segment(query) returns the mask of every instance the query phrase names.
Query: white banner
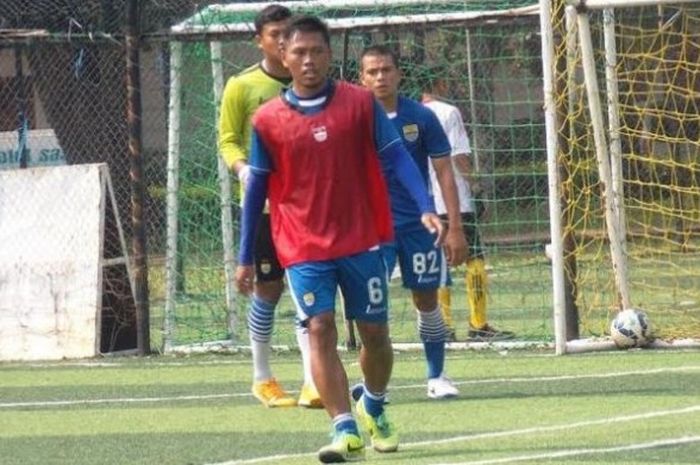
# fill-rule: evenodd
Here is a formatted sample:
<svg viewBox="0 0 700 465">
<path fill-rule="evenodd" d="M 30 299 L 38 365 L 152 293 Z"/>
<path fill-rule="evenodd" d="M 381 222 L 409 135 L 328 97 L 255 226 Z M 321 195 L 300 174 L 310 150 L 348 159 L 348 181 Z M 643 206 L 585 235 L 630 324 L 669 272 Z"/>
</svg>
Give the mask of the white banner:
<svg viewBox="0 0 700 465">
<path fill-rule="evenodd" d="M 31 360 L 88 357 L 98 354 L 101 298 L 101 266 L 105 184 L 100 175 L 100 165 L 74 165 L 61 167 L 0 171 L 0 360 Z"/>
</svg>

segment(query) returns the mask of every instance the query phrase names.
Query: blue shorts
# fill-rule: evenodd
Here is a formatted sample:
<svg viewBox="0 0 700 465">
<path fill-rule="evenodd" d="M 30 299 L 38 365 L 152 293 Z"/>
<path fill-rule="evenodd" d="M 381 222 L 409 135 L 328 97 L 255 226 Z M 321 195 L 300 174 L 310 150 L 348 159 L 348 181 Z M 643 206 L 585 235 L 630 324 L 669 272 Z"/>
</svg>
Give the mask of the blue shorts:
<svg viewBox="0 0 700 465">
<path fill-rule="evenodd" d="M 381 251 L 378 248 L 351 256 L 332 260 L 307 262 L 291 265 L 286 271 L 289 289 L 297 310 L 297 316 L 302 323 L 311 317 L 326 312 L 333 312 L 335 308 L 336 289 L 340 288 L 345 304 L 345 318 L 378 323 L 387 323 L 388 294 L 386 268 Z"/>
<path fill-rule="evenodd" d="M 424 229 L 402 232 L 397 232 L 395 241 L 381 246 L 388 272 L 391 273 L 396 265 L 397 259 L 400 267 L 403 285 L 406 288 L 414 290 L 428 290 L 451 285 L 451 281 L 445 257 L 441 248 L 434 245 L 435 237 Z"/>
</svg>

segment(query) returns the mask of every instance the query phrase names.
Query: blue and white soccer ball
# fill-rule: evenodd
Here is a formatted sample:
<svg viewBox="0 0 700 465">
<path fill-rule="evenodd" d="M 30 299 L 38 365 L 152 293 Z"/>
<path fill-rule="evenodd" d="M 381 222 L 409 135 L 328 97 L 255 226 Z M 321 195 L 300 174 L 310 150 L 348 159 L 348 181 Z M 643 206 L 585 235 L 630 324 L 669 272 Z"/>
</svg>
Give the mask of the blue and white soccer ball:
<svg viewBox="0 0 700 465">
<path fill-rule="evenodd" d="M 638 309 L 626 309 L 619 312 L 612 321 L 610 330 L 612 339 L 618 348 L 624 349 L 644 346 L 652 340 L 650 322 L 645 312 Z"/>
</svg>

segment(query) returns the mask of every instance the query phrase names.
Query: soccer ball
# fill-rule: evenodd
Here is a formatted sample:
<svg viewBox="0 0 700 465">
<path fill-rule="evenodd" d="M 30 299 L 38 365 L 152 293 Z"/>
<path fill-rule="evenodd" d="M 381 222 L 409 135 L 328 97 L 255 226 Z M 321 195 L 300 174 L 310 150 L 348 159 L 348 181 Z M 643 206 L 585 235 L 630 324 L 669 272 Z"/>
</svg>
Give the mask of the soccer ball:
<svg viewBox="0 0 700 465">
<path fill-rule="evenodd" d="M 618 348 L 624 349 L 645 346 L 651 339 L 651 327 L 647 315 L 642 310 L 636 309 L 626 309 L 619 312 L 613 320 L 610 328 L 612 339 Z"/>
</svg>

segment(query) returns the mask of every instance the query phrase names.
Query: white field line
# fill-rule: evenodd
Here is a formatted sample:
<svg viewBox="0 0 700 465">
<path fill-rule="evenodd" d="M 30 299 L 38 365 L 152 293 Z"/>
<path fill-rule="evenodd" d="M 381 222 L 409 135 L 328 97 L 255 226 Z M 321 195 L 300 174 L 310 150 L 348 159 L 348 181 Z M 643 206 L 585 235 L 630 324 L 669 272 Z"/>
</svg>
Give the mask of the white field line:
<svg viewBox="0 0 700 465">
<path fill-rule="evenodd" d="M 136 368 L 163 367 L 198 366 L 221 365 L 251 365 L 251 359 L 245 360 L 215 360 L 158 362 L 150 361 L 146 361 L 142 364 L 117 361 L 86 361 L 64 362 L 39 362 L 19 363 L 11 362 L 0 365 L 1 368 L 7 368 L 11 369 L 22 368 L 54 368 L 58 369 L 71 367 L 80 368 Z"/>
<path fill-rule="evenodd" d="M 628 444 L 628 445 L 600 448 L 573 449 L 547 453 L 506 457 L 495 459 L 491 459 L 475 461 L 437 464 L 435 465 L 485 465 L 509 463 L 522 461 L 541 460 L 584 455 L 591 455 L 631 451 L 673 446 L 687 444 L 696 442 L 700 442 L 700 436 L 683 436 L 683 437 L 663 439 L 649 442 Z"/>
<path fill-rule="evenodd" d="M 202 400 L 223 398 L 244 397 L 252 396 L 248 393 L 234 393 L 232 394 L 191 395 L 183 396 L 159 397 L 129 398 L 95 399 L 85 399 L 58 401 L 36 401 L 18 402 L 0 403 L 0 408 L 44 407 L 79 405 L 84 405 L 130 403 L 147 403 L 177 401 Z"/>
<path fill-rule="evenodd" d="M 456 436 L 440 440 L 436 440 L 402 443 L 401 448 L 406 449 L 452 443 L 507 437 L 562 431 L 585 427 L 606 425 L 643 420 L 665 416 L 674 416 L 700 412 L 700 404 L 680 409 L 664 410 L 651 412 L 635 415 L 628 415 L 556 425 L 477 434 Z M 575 455 L 613 452 L 617 450 L 629 450 L 626 448 L 649 448 L 700 441 L 700 436 L 693 436 L 631 445 L 600 449 L 575 449 L 544 454 L 525 456 L 515 456 L 476 462 L 468 462 L 453 465 L 468 465 L 504 463 L 542 458 L 552 458 Z M 251 459 L 237 460 L 205 464 L 208 465 L 245 465 L 258 463 L 271 462 L 314 456 L 316 453 L 299 453 L 297 454 L 280 454 L 272 456 L 264 456 Z"/>
<path fill-rule="evenodd" d="M 0 403 L 0 408 L 47 407 L 77 405 L 131 403 L 147 403 L 214 399 L 223 398 L 253 397 L 251 392 L 241 392 L 237 393 L 198 395 L 147 397 L 92 399 L 81 399 L 58 401 L 32 401 Z M 694 365 L 662 368 L 655 369 L 580 375 L 568 375 L 541 377 L 494 378 L 474 380 L 454 381 L 455 385 L 478 385 L 498 383 L 520 383 L 543 382 L 554 382 L 570 380 L 597 379 L 612 378 L 628 376 L 641 376 L 665 373 L 700 371 L 700 366 Z M 424 388 L 425 384 L 410 384 L 408 385 L 390 386 L 390 391 Z M 295 395 L 299 391 L 289 390 Z"/>
<path fill-rule="evenodd" d="M 436 440 L 414 442 L 401 447 L 407 448 L 420 447 L 428 445 L 436 445 L 475 440 L 480 439 L 485 439 L 552 432 L 582 427 L 597 426 L 656 418 L 664 416 L 690 414 L 700 412 L 700 403 L 692 406 L 676 409 L 655 411 L 637 414 L 602 418 L 597 420 L 589 420 L 558 425 L 526 428 L 506 431 L 471 434 Z"/>
</svg>

